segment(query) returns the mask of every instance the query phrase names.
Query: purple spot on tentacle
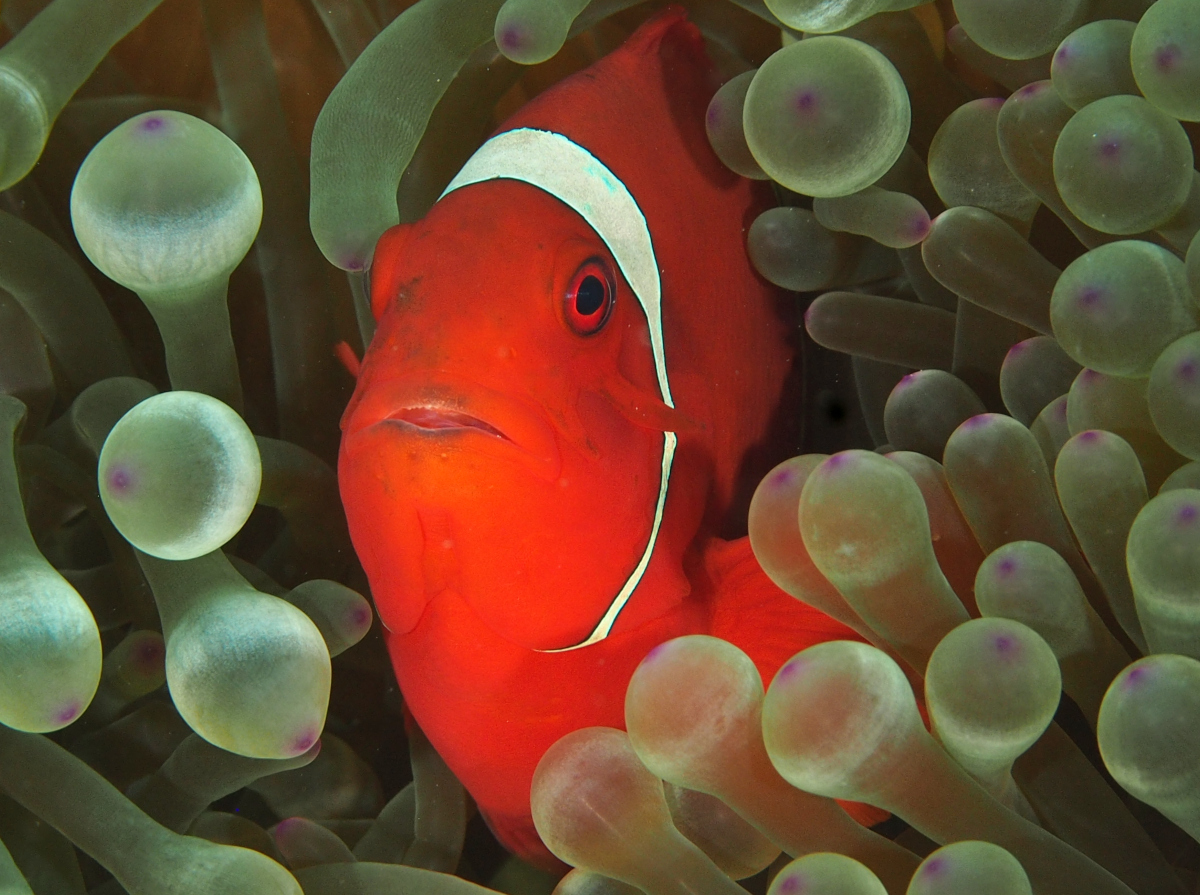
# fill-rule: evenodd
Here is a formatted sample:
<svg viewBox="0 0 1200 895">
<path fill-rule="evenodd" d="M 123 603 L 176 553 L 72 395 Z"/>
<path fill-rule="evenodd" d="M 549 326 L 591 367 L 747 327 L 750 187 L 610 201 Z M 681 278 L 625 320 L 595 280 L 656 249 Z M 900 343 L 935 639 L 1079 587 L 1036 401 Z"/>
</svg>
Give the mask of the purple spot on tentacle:
<svg viewBox="0 0 1200 895">
<path fill-rule="evenodd" d="M 1147 682 L 1151 669 L 1148 665 L 1138 665 L 1129 669 L 1125 674 L 1121 682 L 1121 686 L 1124 691 L 1129 692 L 1138 689 Z"/>
<path fill-rule="evenodd" d="M 1192 384 L 1196 381 L 1198 370 L 1197 364 L 1195 358 L 1186 358 L 1177 365 L 1174 372 L 1176 379 L 1188 384 Z"/>
<path fill-rule="evenodd" d="M 961 427 L 967 429 L 978 429 L 990 423 L 992 414 L 985 413 L 973 416 L 969 418 L 963 423 Z"/>
<path fill-rule="evenodd" d="M 1064 42 L 1055 53 L 1054 58 L 1054 63 L 1061 65 L 1066 64 L 1072 56 L 1071 46 L 1068 43 Z"/>
<path fill-rule="evenodd" d="M 808 665 L 808 661 L 802 658 L 794 658 L 783 666 L 777 674 L 777 679 L 782 682 L 790 681 L 794 679 L 802 673 Z"/>
<path fill-rule="evenodd" d="M 1109 160 L 1116 160 L 1121 154 L 1122 147 L 1120 138 L 1115 136 L 1110 136 L 1102 139 L 1099 145 L 1099 153 L 1101 158 Z"/>
<path fill-rule="evenodd" d="M 988 108 L 998 108 L 1004 105 L 1006 99 L 1002 97 L 985 97 L 979 101 L 981 106 Z"/>
<path fill-rule="evenodd" d="M 1082 444 L 1093 445 L 1100 440 L 1104 433 L 1099 430 L 1087 430 L 1079 435 L 1077 441 Z"/>
<path fill-rule="evenodd" d="M 1008 354 L 1010 356 L 1015 356 L 1025 352 L 1029 346 L 1028 345 L 1029 340 L 1023 341 L 1015 344 L 1009 349 Z"/>
<path fill-rule="evenodd" d="M 338 256 L 337 264 L 341 269 L 352 272 L 360 272 L 366 269 L 369 260 L 356 252 L 350 252 Z"/>
<path fill-rule="evenodd" d="M 165 119 L 157 115 L 152 115 L 141 120 L 137 125 L 137 129 L 144 133 L 155 133 L 165 128 L 167 123 Z"/>
<path fill-rule="evenodd" d="M 847 452 L 842 452 L 833 455 L 824 461 L 820 468 L 827 473 L 839 471 L 844 467 L 851 464 L 852 456 Z"/>
<path fill-rule="evenodd" d="M 511 51 L 515 51 L 521 49 L 527 41 L 527 34 L 526 30 L 515 24 L 509 24 L 502 29 L 500 36 L 500 44 L 502 48 Z"/>
<path fill-rule="evenodd" d="M 712 102 L 709 106 L 706 115 L 706 121 L 709 126 L 714 128 L 718 126 L 722 118 L 722 111 L 718 102 Z"/>
<path fill-rule="evenodd" d="M 135 477 L 131 469 L 125 465 L 119 464 L 111 468 L 107 477 L 109 490 L 118 496 L 124 495 L 133 488 Z"/>
<path fill-rule="evenodd" d="M 1091 368 L 1086 368 L 1081 371 L 1080 376 L 1085 383 L 1094 384 L 1104 375 Z"/>
<path fill-rule="evenodd" d="M 1005 556 L 998 562 L 996 567 L 998 577 L 1003 578 L 1007 578 L 1014 574 L 1019 568 L 1019 564 L 1016 558 L 1011 556 Z"/>
<path fill-rule="evenodd" d="M 161 666 L 165 657 L 165 643 L 160 639 L 156 638 L 150 639 L 148 638 L 139 644 L 135 656 L 135 661 L 140 665 L 151 668 Z"/>
<path fill-rule="evenodd" d="M 1008 635 L 998 635 L 993 638 L 993 645 L 997 653 L 1003 657 L 1010 658 L 1015 655 L 1018 650 L 1018 645 L 1015 639 Z"/>
<path fill-rule="evenodd" d="M 805 88 L 797 93 L 794 102 L 796 110 L 802 115 L 807 116 L 816 112 L 820 103 L 820 99 L 816 90 L 811 88 Z"/>
<path fill-rule="evenodd" d="M 807 887 L 804 878 L 798 874 L 792 874 L 787 876 L 779 883 L 778 892 L 782 895 L 801 895 Z"/>
<path fill-rule="evenodd" d="M 1080 290 L 1076 297 L 1076 302 L 1077 306 L 1084 310 L 1093 312 L 1103 310 L 1104 302 L 1104 289 L 1094 286 L 1087 286 Z"/>
<path fill-rule="evenodd" d="M 921 869 L 921 875 L 926 876 L 937 877 L 942 875 L 948 868 L 948 860 L 944 857 L 937 857 L 926 861 Z"/>
<path fill-rule="evenodd" d="M 59 709 L 54 715 L 54 721 L 59 724 L 66 724 L 74 720 L 80 714 L 82 707 L 79 702 L 71 702 Z"/>
<path fill-rule="evenodd" d="M 795 472 L 791 469 L 786 467 L 777 470 L 772 473 L 769 479 L 769 483 L 772 487 L 781 488 L 791 484 L 795 478 Z"/>
<path fill-rule="evenodd" d="M 1157 49 L 1154 55 L 1154 62 L 1159 71 L 1165 73 L 1171 72 L 1182 55 L 1181 48 L 1176 44 L 1172 43 L 1168 43 Z"/>
<path fill-rule="evenodd" d="M 923 240 L 928 234 L 932 225 L 928 214 L 923 212 L 915 212 L 911 215 L 904 228 L 903 233 L 905 237 L 917 240 Z"/>
<path fill-rule="evenodd" d="M 364 627 L 370 624 L 371 618 L 371 611 L 368 605 L 360 605 L 353 608 L 350 613 L 350 620 L 352 624 L 357 627 Z"/>
<path fill-rule="evenodd" d="M 1050 83 L 1043 81 L 1029 83 L 1016 92 L 1016 96 L 1023 99 L 1031 98 L 1042 92 Z"/>
<path fill-rule="evenodd" d="M 645 656 L 642 663 L 648 663 L 662 657 L 669 648 L 671 641 L 667 641 L 654 646 Z"/>
<path fill-rule="evenodd" d="M 1190 526 L 1194 524 L 1200 514 L 1200 509 L 1194 504 L 1183 504 L 1176 512 L 1175 517 L 1175 521 L 1178 526 Z"/>
<path fill-rule="evenodd" d="M 1053 406 L 1052 413 L 1058 420 L 1063 421 L 1067 420 L 1068 408 L 1068 402 L 1064 397 L 1056 400 L 1055 404 Z"/>
<path fill-rule="evenodd" d="M 300 755 L 306 752 L 317 742 L 319 735 L 319 731 L 314 728 L 309 728 L 298 735 L 292 742 L 289 752 L 290 755 L 295 756 Z"/>
</svg>

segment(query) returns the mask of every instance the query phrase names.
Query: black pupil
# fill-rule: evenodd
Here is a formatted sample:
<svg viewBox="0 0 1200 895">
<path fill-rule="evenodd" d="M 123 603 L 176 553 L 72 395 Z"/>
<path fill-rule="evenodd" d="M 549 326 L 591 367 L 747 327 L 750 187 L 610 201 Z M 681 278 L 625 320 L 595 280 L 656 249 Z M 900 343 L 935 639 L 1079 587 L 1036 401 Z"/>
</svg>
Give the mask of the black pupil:
<svg viewBox="0 0 1200 895">
<path fill-rule="evenodd" d="M 575 302 L 577 312 L 584 316 L 589 316 L 597 312 L 603 306 L 605 295 L 605 286 L 597 276 L 587 275 L 580 283 L 577 289 Z"/>
</svg>

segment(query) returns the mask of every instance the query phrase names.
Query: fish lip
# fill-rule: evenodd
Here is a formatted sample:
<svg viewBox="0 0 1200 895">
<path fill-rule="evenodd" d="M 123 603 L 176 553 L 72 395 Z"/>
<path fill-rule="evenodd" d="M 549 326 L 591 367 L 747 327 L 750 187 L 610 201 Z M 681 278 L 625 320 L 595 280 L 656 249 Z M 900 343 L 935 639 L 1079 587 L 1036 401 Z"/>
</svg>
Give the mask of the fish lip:
<svg viewBox="0 0 1200 895">
<path fill-rule="evenodd" d="M 427 431 L 473 429 L 509 442 L 514 442 L 504 432 L 479 417 L 456 410 L 428 404 L 417 404 L 409 407 L 400 408 L 389 415 L 385 420 L 394 420 Z"/>
<path fill-rule="evenodd" d="M 561 458 L 555 430 L 541 407 L 531 399 L 496 390 L 467 379 L 405 377 L 397 380 L 363 383 L 368 387 L 347 422 L 344 439 L 350 447 L 359 435 L 385 427 L 417 440 L 457 438 L 466 449 L 517 460 L 546 481 L 556 481 L 561 473 Z"/>
</svg>

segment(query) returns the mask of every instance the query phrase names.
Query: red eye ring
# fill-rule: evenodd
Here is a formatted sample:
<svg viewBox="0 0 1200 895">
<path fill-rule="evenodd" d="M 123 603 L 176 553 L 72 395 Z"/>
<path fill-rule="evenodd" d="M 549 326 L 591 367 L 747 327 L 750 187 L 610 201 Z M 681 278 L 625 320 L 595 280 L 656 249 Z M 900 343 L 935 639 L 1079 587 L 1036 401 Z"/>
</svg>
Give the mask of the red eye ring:
<svg viewBox="0 0 1200 895">
<path fill-rule="evenodd" d="M 615 297 L 614 279 L 608 266 L 603 259 L 593 258 L 583 263 L 569 281 L 564 297 L 564 317 L 572 330 L 580 336 L 589 336 L 601 331 L 611 315 Z"/>
</svg>

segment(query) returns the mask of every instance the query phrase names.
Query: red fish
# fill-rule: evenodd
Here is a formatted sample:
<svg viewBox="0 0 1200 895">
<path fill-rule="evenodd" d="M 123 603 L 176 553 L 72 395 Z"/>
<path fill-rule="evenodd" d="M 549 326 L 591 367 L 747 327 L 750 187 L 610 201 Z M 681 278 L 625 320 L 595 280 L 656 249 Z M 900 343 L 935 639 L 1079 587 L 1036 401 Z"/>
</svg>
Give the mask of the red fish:
<svg viewBox="0 0 1200 895">
<path fill-rule="evenodd" d="M 790 656 L 815 642 L 858 635 L 777 589 L 755 563 L 746 538 L 722 540 L 720 526 L 739 500 L 739 489 L 789 453 L 770 457 L 771 425 L 790 382 L 794 387 L 786 297 L 753 273 L 744 248 L 745 228 L 771 201 L 770 189 L 725 170 L 708 146 L 703 119 L 717 83 L 698 31 L 676 7 L 649 20 L 621 48 L 529 102 L 475 154 L 422 221 L 389 229 L 375 249 L 372 278 L 373 309 L 379 323 L 344 419 L 339 476 L 353 541 L 366 570 L 407 707 L 509 849 L 544 866 L 553 861 L 532 828 L 529 804 L 531 774 L 544 751 L 566 732 L 592 725 L 623 727 L 624 690 L 637 663 L 658 643 L 688 633 L 713 633 L 744 648 L 767 681 Z"/>
</svg>

